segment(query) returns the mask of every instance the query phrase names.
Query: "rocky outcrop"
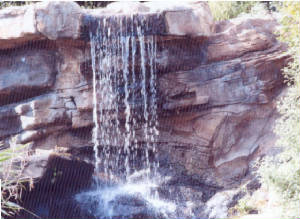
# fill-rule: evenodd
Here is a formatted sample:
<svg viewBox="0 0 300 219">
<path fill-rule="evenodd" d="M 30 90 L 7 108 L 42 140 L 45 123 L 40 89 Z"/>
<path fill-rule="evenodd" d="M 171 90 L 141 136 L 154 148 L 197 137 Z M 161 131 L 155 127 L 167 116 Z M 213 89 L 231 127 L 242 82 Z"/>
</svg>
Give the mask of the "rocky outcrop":
<svg viewBox="0 0 300 219">
<path fill-rule="evenodd" d="M 30 143 L 32 150 L 39 149 L 51 150 L 56 146 L 69 148 L 71 150 L 92 146 L 91 133 L 93 125 L 92 118 L 92 76 L 89 34 L 89 28 L 99 20 L 120 18 L 121 22 L 110 28 L 118 28 L 124 20 L 129 22 L 132 16 L 133 25 L 137 25 L 136 21 L 146 21 L 152 25 L 145 33 L 145 42 L 150 36 L 155 36 L 157 46 L 156 63 L 157 68 L 159 136 L 158 143 L 158 156 L 161 161 L 161 169 L 171 167 L 188 176 L 195 176 L 198 181 L 213 188 L 230 187 L 236 184 L 248 173 L 249 165 L 254 157 L 260 156 L 273 141 L 272 125 L 277 116 L 275 104 L 284 87 L 281 72 L 288 59 L 283 53 L 287 47 L 278 41 L 273 33 L 278 23 L 268 14 L 264 18 L 242 17 L 217 23 L 213 19 L 206 3 L 184 3 L 175 6 L 167 4 L 159 7 L 153 3 L 113 3 L 106 8 L 94 10 L 85 10 L 71 2 L 46 2 L 18 8 L 9 8 L 0 10 L 0 139 L 8 148 L 10 140 L 15 138 L 18 144 Z M 173 177 L 180 181 L 178 174 L 174 172 Z M 142 136 L 137 136 L 138 142 L 143 142 Z"/>
<path fill-rule="evenodd" d="M 27 98 L 34 97 L 49 91 L 54 84 L 57 71 L 55 67 L 55 55 L 54 51 L 49 50 L 33 49 L 29 51 L 24 50 L 19 52 L 2 52 L 0 64 L 0 69 L 1 73 L 0 78 L 1 83 L 0 86 L 0 99 L 1 105 L 6 105 L 10 103 L 21 101 Z"/>
<path fill-rule="evenodd" d="M 6 8 L 0 11 L 0 29 L 1 33 L 0 40 L 1 48 L 12 48 L 32 40 L 50 39 L 55 40 L 61 38 L 68 38 L 75 39 L 79 37 L 80 31 L 80 26 L 82 11 L 78 5 L 74 3 L 62 2 L 53 2 L 50 4 L 45 2 L 45 3 L 36 4 L 23 7 Z"/>
</svg>

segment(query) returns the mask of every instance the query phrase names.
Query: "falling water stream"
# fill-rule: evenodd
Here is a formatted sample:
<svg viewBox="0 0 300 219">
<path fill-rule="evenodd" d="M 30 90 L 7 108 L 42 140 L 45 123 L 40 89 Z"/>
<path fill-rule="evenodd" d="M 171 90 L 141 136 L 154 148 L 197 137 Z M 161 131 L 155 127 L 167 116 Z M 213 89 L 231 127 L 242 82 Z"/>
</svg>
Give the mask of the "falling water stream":
<svg viewBox="0 0 300 219">
<path fill-rule="evenodd" d="M 158 130 L 157 101 L 156 66 L 156 52 L 157 48 L 155 36 L 145 36 L 144 32 L 149 28 L 145 21 L 128 17 L 116 17 L 99 20 L 95 31 L 90 31 L 91 50 L 93 77 L 93 118 L 94 124 L 92 140 L 94 145 L 95 159 L 95 185 L 91 190 L 77 195 L 76 200 L 86 208 L 91 209 L 96 218 L 130 218 L 129 216 L 146 214 L 141 210 L 141 206 L 145 206 L 156 214 L 165 215 L 175 210 L 175 205 L 159 200 L 157 189 L 160 178 L 158 172 L 159 164 L 156 157 Z M 117 23 L 120 29 L 112 28 L 111 23 Z M 130 201 L 136 204 L 129 205 Z"/>
</svg>

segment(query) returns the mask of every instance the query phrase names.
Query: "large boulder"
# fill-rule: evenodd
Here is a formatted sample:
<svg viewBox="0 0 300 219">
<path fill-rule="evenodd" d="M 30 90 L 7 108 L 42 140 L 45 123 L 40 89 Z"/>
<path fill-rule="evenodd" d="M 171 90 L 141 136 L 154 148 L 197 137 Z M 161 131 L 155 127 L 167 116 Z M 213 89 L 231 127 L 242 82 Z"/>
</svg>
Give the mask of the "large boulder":
<svg viewBox="0 0 300 219">
<path fill-rule="evenodd" d="M 81 10 L 80 6 L 73 2 L 43 2 L 36 5 L 35 9 L 36 21 L 36 27 L 38 31 L 49 39 L 54 40 L 60 38 L 66 38 L 77 39 L 80 34 L 80 30 L 82 10 Z"/>
<path fill-rule="evenodd" d="M 29 40 L 36 40 L 41 38 L 36 28 L 34 6 L 27 6 L 25 7 L 15 7 L 7 8 L 0 10 L 0 48 L 7 48 L 14 47 L 19 44 L 26 42 Z"/>
<path fill-rule="evenodd" d="M 45 39 L 49 39 L 53 40 L 61 38 L 69 38 L 74 39 L 79 38 L 80 34 L 81 19 L 82 13 L 80 6 L 73 2 L 43 2 L 35 4 L 19 7 L 13 7 L 2 9 L 0 12 L 0 49 L 9 48 L 14 48 L 14 47 L 25 43 L 32 40 L 32 41 Z"/>
</svg>

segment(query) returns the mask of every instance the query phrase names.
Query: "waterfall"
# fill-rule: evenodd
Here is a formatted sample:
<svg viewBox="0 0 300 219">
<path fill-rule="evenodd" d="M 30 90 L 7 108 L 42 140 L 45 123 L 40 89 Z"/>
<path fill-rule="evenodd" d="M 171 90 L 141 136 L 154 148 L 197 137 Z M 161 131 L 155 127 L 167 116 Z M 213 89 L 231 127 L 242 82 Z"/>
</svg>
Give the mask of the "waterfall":
<svg viewBox="0 0 300 219">
<path fill-rule="evenodd" d="M 155 36 L 145 36 L 151 28 L 151 24 L 147 24 L 145 20 L 133 15 L 130 17 L 112 16 L 106 19 L 99 19 L 96 28 L 90 31 L 90 39 L 93 76 L 93 118 L 94 124 L 92 141 L 94 145 L 96 182 L 92 190 L 76 195 L 76 200 L 87 209 L 91 210 L 97 218 L 110 218 L 120 216 L 127 219 L 129 215 L 134 216 L 136 209 L 141 207 L 125 205 L 119 202 L 120 197 L 133 200 L 143 203 L 145 208 L 150 208 L 154 217 L 158 211 L 159 215 L 165 214 L 166 218 L 168 213 L 176 211 L 174 204 L 160 200 L 157 191 L 157 185 L 161 179 L 158 173 L 159 163 L 157 157 L 157 146 L 159 131 L 157 99 L 156 55 L 157 47 Z"/>
<path fill-rule="evenodd" d="M 141 169 L 145 170 L 148 179 L 151 169 L 155 175 L 158 164 L 157 159 L 150 159 L 149 153 L 156 154 L 156 140 L 158 135 L 157 102 L 156 71 L 155 61 L 156 53 L 156 41 L 154 36 L 145 37 L 144 34 L 148 25 L 141 25 L 137 19 L 133 17 L 112 17 L 98 21 L 98 26 L 95 31 L 90 31 L 92 64 L 93 74 L 93 119 L 94 123 L 93 136 L 93 140 L 95 155 L 95 171 L 99 173 L 101 165 L 105 175 L 110 179 L 122 172 L 123 178 L 127 179 L 131 174 Z M 108 24 L 115 23 L 119 24 L 120 29 L 113 30 Z M 137 167 L 135 160 L 141 159 L 142 165 Z"/>
<path fill-rule="evenodd" d="M 92 140 L 94 148 L 95 156 L 95 171 L 98 171 L 99 162 L 99 155 L 98 150 L 99 144 L 98 135 L 99 129 L 97 109 L 98 109 L 97 93 L 97 89 L 96 70 L 95 71 L 96 67 L 95 59 L 92 59 L 93 78 L 93 120 L 94 126 L 92 136 Z M 95 43 L 92 39 L 91 42 L 91 56 L 94 57 L 96 56 L 95 51 L 95 47 L 94 43 Z M 90 34 L 90 37 L 92 37 L 92 34 Z"/>
</svg>

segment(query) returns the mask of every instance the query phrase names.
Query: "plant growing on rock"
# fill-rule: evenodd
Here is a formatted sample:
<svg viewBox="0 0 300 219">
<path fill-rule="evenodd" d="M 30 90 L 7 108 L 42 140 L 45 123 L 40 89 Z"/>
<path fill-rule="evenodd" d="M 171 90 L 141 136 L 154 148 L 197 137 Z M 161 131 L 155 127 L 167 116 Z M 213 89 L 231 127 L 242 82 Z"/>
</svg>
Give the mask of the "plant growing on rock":
<svg viewBox="0 0 300 219">
<path fill-rule="evenodd" d="M 4 2 L 0 2 L 0 9 L 12 6 L 21 6 L 31 4 L 36 2 L 30 1 L 2 1 Z"/>
<path fill-rule="evenodd" d="M 283 26 L 280 32 L 280 39 L 289 45 L 288 54 L 293 58 L 283 70 L 284 77 L 286 82 L 289 87 L 285 97 L 280 100 L 277 107 L 278 110 L 282 116 L 277 121 L 275 128 L 275 132 L 278 136 L 277 145 L 282 146 L 284 151 L 276 157 L 268 157 L 264 159 L 258 172 L 264 185 L 271 191 L 276 192 L 281 198 L 281 204 L 283 207 L 283 212 L 282 218 L 299 218 L 300 174 L 300 92 L 300 69 L 299 62 L 300 58 L 299 33 L 300 27 L 299 23 L 300 17 L 300 2 L 285 2 L 281 4 L 280 12 L 284 15 L 281 22 Z"/>
<path fill-rule="evenodd" d="M 29 179 L 23 176 L 22 173 L 26 160 L 27 152 L 23 149 L 26 149 L 27 145 L 23 145 L 19 146 L 0 150 L 0 168 L 1 190 L 2 188 L 1 195 L 1 214 L 5 216 L 11 216 L 15 214 L 19 210 L 23 209 L 19 204 L 18 206 L 17 201 L 21 196 L 23 188 L 22 182 L 23 183 L 29 180 Z M 1 141 L 0 144 L 1 147 Z"/>
<path fill-rule="evenodd" d="M 212 13 L 215 19 L 215 20 L 219 21 L 221 20 L 225 20 L 237 17 L 239 14 L 244 13 L 249 13 L 254 5 L 258 4 L 257 2 L 253 1 L 223 1 L 209 1 L 208 3 L 210 7 Z"/>
<path fill-rule="evenodd" d="M 114 1 L 77 1 L 75 2 L 83 8 L 93 9 L 97 8 L 101 8 L 105 7 L 109 4 L 113 2 Z"/>
</svg>

